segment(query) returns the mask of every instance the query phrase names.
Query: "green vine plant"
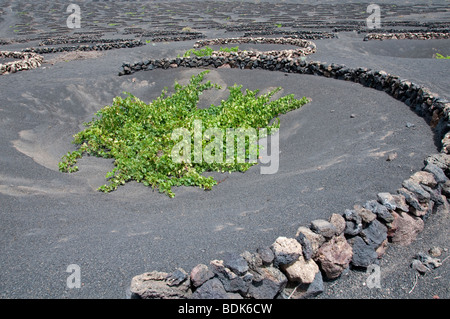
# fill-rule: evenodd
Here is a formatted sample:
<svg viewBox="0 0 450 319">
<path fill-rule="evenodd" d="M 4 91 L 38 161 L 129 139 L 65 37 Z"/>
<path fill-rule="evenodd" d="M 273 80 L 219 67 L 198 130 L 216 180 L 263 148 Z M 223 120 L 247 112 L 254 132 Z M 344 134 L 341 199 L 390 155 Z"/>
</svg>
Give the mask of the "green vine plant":
<svg viewBox="0 0 450 319">
<path fill-rule="evenodd" d="M 279 115 L 299 108 L 311 100 L 305 97 L 297 100 L 292 93 L 274 100 L 273 96 L 282 89 L 278 87 L 266 94 L 259 95 L 259 90 L 242 90 L 242 84 L 228 87 L 229 97 L 218 105 L 212 105 L 208 108 L 201 109 L 197 107 L 202 92 L 211 89 L 220 89 L 219 85 L 203 80 L 208 71 L 207 70 L 191 77 L 187 85 L 174 84 L 174 93 L 169 94 L 166 87 L 159 97 L 147 104 L 126 91 L 127 98 L 115 97 L 112 104 L 99 110 L 90 122 L 84 124 L 87 128 L 74 135 L 73 143 L 77 145 L 77 149 L 64 155 L 59 163 L 59 171 L 72 173 L 78 171 L 77 160 L 87 154 L 105 158 L 113 158 L 115 167 L 106 174 L 107 183 L 97 189 L 104 192 L 110 192 L 129 181 L 134 180 L 168 195 L 174 197 L 173 186 L 196 186 L 209 191 L 218 182 L 211 176 L 207 177 L 202 174 L 208 171 L 225 172 L 244 172 L 257 163 L 248 161 L 238 161 L 235 155 L 234 161 L 194 161 L 194 154 L 189 154 L 184 162 L 177 162 L 172 159 L 172 152 L 178 141 L 173 139 L 173 132 L 177 129 L 184 128 L 194 137 L 195 124 L 201 121 L 203 134 L 209 128 L 225 129 L 234 128 L 254 128 L 258 130 L 265 128 L 268 136 L 280 128 Z M 206 139 L 201 141 L 203 150 L 212 142 Z M 245 141 L 245 150 L 249 150 L 249 140 Z M 237 144 L 228 147 L 237 148 Z M 225 142 L 223 148 L 227 147 Z"/>
<path fill-rule="evenodd" d="M 178 54 L 178 57 L 190 57 L 193 55 L 199 57 L 207 56 L 211 56 L 212 55 L 214 51 L 211 47 L 207 46 L 205 47 L 197 50 L 195 49 L 191 49 L 186 51 L 182 56 Z M 220 47 L 218 51 L 221 52 L 236 52 L 240 51 L 238 46 L 235 47 L 227 48 Z"/>
<path fill-rule="evenodd" d="M 436 53 L 436 59 L 450 59 L 450 56 L 445 56 L 439 53 Z"/>
</svg>

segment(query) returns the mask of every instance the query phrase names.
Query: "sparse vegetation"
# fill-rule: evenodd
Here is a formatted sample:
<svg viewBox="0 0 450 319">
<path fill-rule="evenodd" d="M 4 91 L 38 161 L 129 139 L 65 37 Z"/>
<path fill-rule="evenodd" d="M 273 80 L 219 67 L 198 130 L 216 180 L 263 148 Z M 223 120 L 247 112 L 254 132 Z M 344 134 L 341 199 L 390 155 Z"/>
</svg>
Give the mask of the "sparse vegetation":
<svg viewBox="0 0 450 319">
<path fill-rule="evenodd" d="M 445 56 L 439 53 L 436 53 L 436 59 L 450 59 L 450 56 Z"/>
<path fill-rule="evenodd" d="M 204 77 L 210 71 L 204 71 L 192 77 L 187 85 L 174 84 L 174 93 L 169 95 L 167 89 L 163 90 L 160 97 L 147 104 L 127 92 L 127 98 L 115 97 L 111 106 L 106 106 L 96 113 L 91 122 L 85 123 L 86 129 L 74 135 L 73 143 L 79 145 L 78 149 L 63 156 L 59 165 L 60 172 L 74 172 L 78 170 L 77 160 L 86 154 L 107 158 L 114 158 L 115 168 L 105 175 L 109 183 L 100 187 L 99 191 L 110 192 L 129 181 L 133 180 L 155 188 L 171 197 L 175 196 L 172 190 L 172 186 L 195 186 L 210 190 L 217 183 L 212 176 L 206 177 L 201 174 L 207 171 L 218 171 L 222 172 L 245 171 L 256 163 L 236 161 L 236 151 L 234 162 L 220 161 L 195 163 L 192 159 L 180 163 L 172 161 L 171 152 L 177 142 L 171 139 L 175 129 L 184 128 L 193 134 L 195 120 L 201 120 L 203 133 L 209 128 L 225 129 L 230 128 L 266 128 L 269 135 L 279 128 L 280 122 L 272 120 L 282 114 L 301 107 L 309 101 L 307 98 L 295 99 L 293 95 L 288 95 L 272 101 L 272 96 L 282 88 L 277 88 L 266 94 L 258 96 L 259 90 L 242 92 L 242 86 L 236 85 L 229 87 L 229 97 L 218 105 L 203 109 L 197 107 L 201 93 L 209 89 L 219 89 L 219 85 L 203 81 Z M 209 143 L 202 140 L 202 148 L 207 147 Z M 250 143 L 246 140 L 246 151 Z"/>
<path fill-rule="evenodd" d="M 214 51 L 211 47 L 207 46 L 205 47 L 197 50 L 195 49 L 191 49 L 187 51 L 183 54 L 183 57 L 189 57 L 193 55 L 198 56 L 196 57 L 210 56 L 212 55 Z M 235 47 L 227 48 L 220 47 L 218 51 L 223 52 L 236 52 L 240 51 L 238 46 Z"/>
</svg>

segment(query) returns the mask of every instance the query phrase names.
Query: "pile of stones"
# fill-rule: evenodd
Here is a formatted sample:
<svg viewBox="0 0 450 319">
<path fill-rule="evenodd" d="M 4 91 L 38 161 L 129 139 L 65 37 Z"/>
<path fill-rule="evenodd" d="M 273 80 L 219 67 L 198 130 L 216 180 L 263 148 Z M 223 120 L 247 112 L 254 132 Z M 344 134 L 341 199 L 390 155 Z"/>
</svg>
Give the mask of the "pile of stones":
<svg viewBox="0 0 450 319">
<path fill-rule="evenodd" d="M 19 60 L 13 61 L 2 64 L 0 64 L 0 75 L 18 72 L 18 71 L 34 69 L 42 65 L 44 59 L 42 56 L 35 53 L 27 53 L 11 51 L 0 51 L 0 58 L 9 59 L 11 58 L 16 59 L 21 59 Z"/>
<path fill-rule="evenodd" d="M 401 33 L 372 33 L 368 34 L 364 37 L 364 41 L 375 40 L 381 40 L 402 39 L 426 40 L 433 39 L 450 39 L 450 32 L 403 32 Z"/>
<path fill-rule="evenodd" d="M 356 205 L 338 214 L 332 214 L 328 220 L 321 219 L 312 221 L 309 225 L 300 227 L 294 237 L 278 237 L 270 247 L 261 247 L 256 252 L 230 253 L 221 260 L 212 260 L 209 265 L 199 264 L 189 272 L 177 268 L 173 273 L 151 272 L 136 276 L 132 279 L 130 290 L 132 298 L 251 298 L 260 299 L 283 298 L 309 298 L 323 292 L 323 279 L 338 279 L 348 268 L 363 269 L 379 262 L 389 244 L 409 245 L 424 228 L 424 222 L 434 214 L 448 214 L 450 193 L 450 103 L 422 86 L 390 74 L 365 68 L 350 68 L 344 65 L 331 64 L 314 61 L 306 62 L 303 58 L 287 57 L 285 51 L 275 51 L 270 54 L 246 51 L 235 53 L 213 52 L 212 56 L 149 60 L 132 64 L 124 63 L 119 75 L 130 74 L 137 71 L 158 68 L 194 67 L 239 68 L 274 70 L 290 73 L 308 74 L 356 82 L 368 87 L 383 91 L 406 104 L 427 121 L 441 140 L 441 153 L 431 155 L 425 159 L 423 168 L 402 182 L 395 194 L 381 192 L 363 205 Z M 198 41 L 197 46 L 239 43 L 239 41 L 275 41 L 279 44 L 293 44 L 292 40 L 234 38 Z M 315 52 L 315 44 L 303 40 L 298 46 L 305 48 L 304 55 Z"/>
</svg>

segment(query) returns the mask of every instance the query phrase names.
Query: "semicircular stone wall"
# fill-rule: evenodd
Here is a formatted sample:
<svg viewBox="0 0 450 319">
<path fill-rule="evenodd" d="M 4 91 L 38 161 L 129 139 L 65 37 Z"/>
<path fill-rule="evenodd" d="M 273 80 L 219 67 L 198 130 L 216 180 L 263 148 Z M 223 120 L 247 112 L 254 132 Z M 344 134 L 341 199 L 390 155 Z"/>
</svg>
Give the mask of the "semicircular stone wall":
<svg viewBox="0 0 450 319">
<path fill-rule="evenodd" d="M 18 72 L 19 71 L 33 69 L 38 67 L 42 64 L 44 59 L 42 56 L 35 53 L 28 53 L 13 51 L 0 51 L 0 58 L 9 59 L 13 58 L 18 60 L 13 61 L 2 64 L 0 62 L 0 75 Z"/>
<path fill-rule="evenodd" d="M 214 51 L 211 56 L 150 59 L 131 64 L 124 63 L 118 75 L 125 75 L 157 68 L 198 67 L 257 69 L 314 75 L 355 82 L 367 87 L 382 91 L 403 102 L 429 123 L 440 143 L 440 153 L 432 154 L 424 160 L 424 168 L 398 184 L 399 188 L 395 194 L 380 192 L 362 206 L 349 205 L 350 208 L 339 214 L 333 213 L 328 220 L 322 219 L 314 220 L 298 229 L 292 236 L 279 236 L 270 247 L 262 247 L 253 252 L 229 253 L 221 260 L 212 260 L 209 265 L 199 264 L 189 271 L 179 268 L 170 273 L 153 271 L 136 276 L 131 280 L 131 298 L 189 298 L 200 299 L 223 298 L 253 298 L 257 299 L 290 298 L 296 291 L 296 297 L 305 298 L 315 296 L 323 292 L 323 279 L 338 279 L 347 268 L 364 269 L 378 262 L 390 244 L 409 245 L 423 229 L 425 220 L 438 212 L 449 212 L 449 204 L 447 198 L 450 194 L 450 138 L 449 125 L 450 103 L 424 87 L 381 70 L 377 71 L 365 68 L 350 68 L 344 65 L 314 61 L 305 62 L 304 57 L 317 51 L 314 42 L 293 38 L 245 38 L 199 40 L 194 47 L 240 43 L 286 44 L 295 45 L 299 49 L 263 52 L 242 51 L 229 53 Z"/>
</svg>

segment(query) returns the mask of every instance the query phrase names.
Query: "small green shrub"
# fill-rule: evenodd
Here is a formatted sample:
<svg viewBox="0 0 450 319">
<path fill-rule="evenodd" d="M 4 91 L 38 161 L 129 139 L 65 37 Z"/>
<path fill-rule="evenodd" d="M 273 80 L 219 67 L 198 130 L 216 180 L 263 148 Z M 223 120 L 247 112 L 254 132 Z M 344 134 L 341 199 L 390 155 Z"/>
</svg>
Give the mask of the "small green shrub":
<svg viewBox="0 0 450 319">
<path fill-rule="evenodd" d="M 207 46 L 205 47 L 197 50 L 195 49 L 191 49 L 187 51 L 183 54 L 183 57 L 189 57 L 192 55 L 194 55 L 198 57 L 208 56 L 212 55 L 213 49 Z"/>
<path fill-rule="evenodd" d="M 197 50 L 195 49 L 191 49 L 187 51 L 183 54 L 183 57 L 189 57 L 193 55 L 197 56 L 198 57 L 210 56 L 212 55 L 214 50 L 211 47 L 207 46 L 205 47 Z M 235 47 L 227 48 L 220 47 L 219 51 L 222 52 L 236 52 L 240 51 L 238 46 Z"/>
<path fill-rule="evenodd" d="M 137 181 L 174 197 L 172 186 L 196 186 L 210 190 L 217 182 L 211 177 L 206 177 L 201 174 L 207 171 L 218 171 L 222 172 L 245 171 L 256 163 L 240 162 L 235 158 L 234 162 L 225 161 L 201 162 L 197 163 L 193 160 L 179 163 L 173 161 L 171 153 L 177 142 L 171 139 L 173 131 L 180 128 L 188 130 L 192 135 L 195 131 L 194 121 L 201 120 L 203 133 L 209 128 L 227 129 L 232 128 L 266 128 L 269 135 L 280 126 L 279 121 L 271 121 L 280 115 L 300 107 L 310 101 L 306 98 L 295 99 L 293 94 L 282 97 L 272 101 L 272 96 L 282 88 L 277 88 L 266 94 L 257 96 L 259 90 L 242 92 L 242 86 L 236 85 L 228 88 L 230 93 L 228 99 L 222 101 L 218 106 L 213 105 L 205 109 L 197 108 L 200 96 L 204 90 L 221 88 L 210 82 L 203 82 L 204 76 L 210 71 L 205 71 L 191 77 L 189 84 L 183 86 L 175 82 L 174 91 L 170 96 L 165 88 L 158 98 L 147 104 L 128 92 L 126 98 L 115 97 L 111 106 L 106 106 L 96 113 L 92 121 L 85 123 L 86 129 L 74 135 L 73 143 L 78 145 L 78 149 L 63 156 L 59 164 L 59 170 L 63 172 L 75 172 L 79 169 L 76 165 L 78 159 L 87 154 L 105 158 L 114 158 L 114 169 L 105 175 L 108 183 L 100 187 L 100 191 L 109 192 L 131 180 Z M 208 141 L 202 141 L 203 149 L 208 146 Z M 250 147 L 247 140 L 246 151 Z"/>
<path fill-rule="evenodd" d="M 239 51 L 239 47 L 237 45 L 236 47 L 226 48 L 228 47 L 222 48 L 224 47 L 220 47 L 219 51 L 222 52 L 237 52 Z"/>
</svg>

